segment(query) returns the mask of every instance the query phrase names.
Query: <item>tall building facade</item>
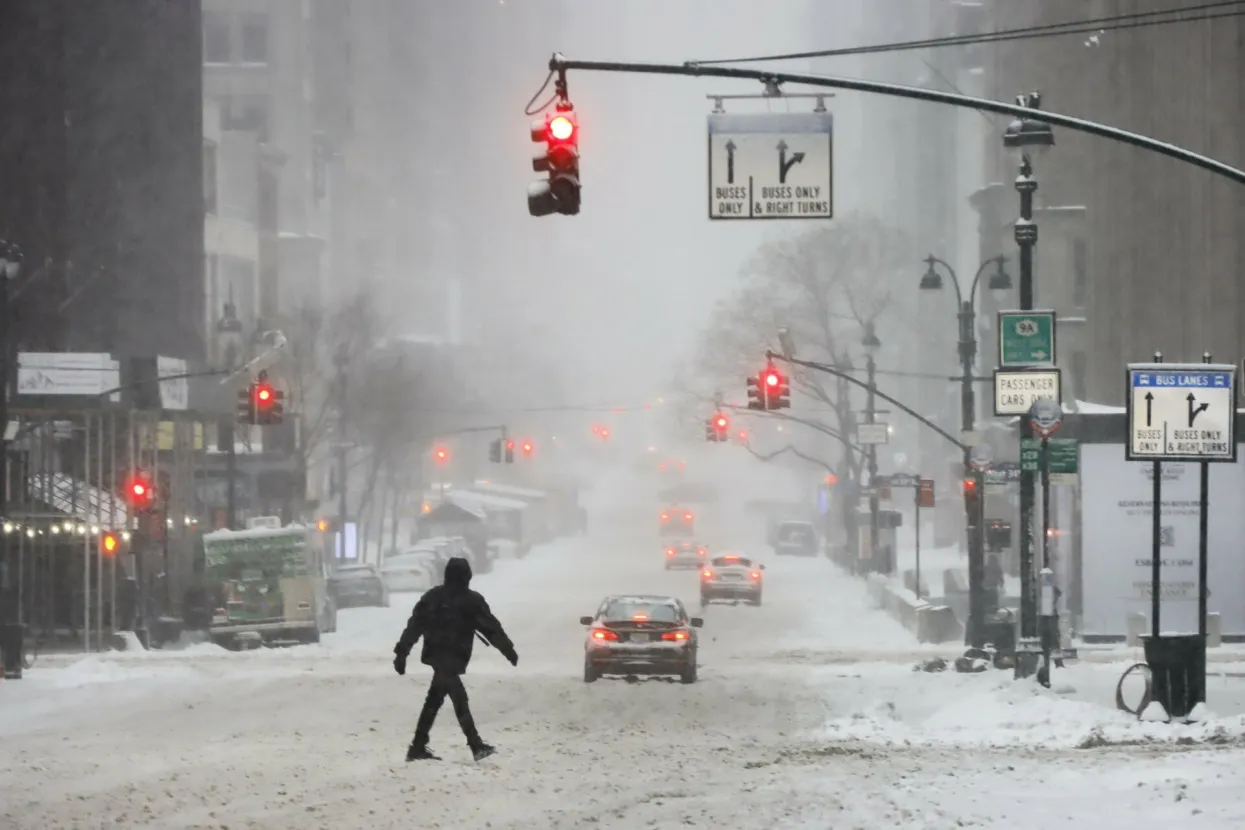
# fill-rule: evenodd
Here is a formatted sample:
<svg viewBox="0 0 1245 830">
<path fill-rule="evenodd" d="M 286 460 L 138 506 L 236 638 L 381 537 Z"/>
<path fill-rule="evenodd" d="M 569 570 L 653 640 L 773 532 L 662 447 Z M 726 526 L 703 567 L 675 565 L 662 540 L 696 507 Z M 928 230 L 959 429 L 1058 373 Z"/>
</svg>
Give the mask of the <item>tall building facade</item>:
<svg viewBox="0 0 1245 830">
<path fill-rule="evenodd" d="M 119 356 L 202 357 L 204 327 L 203 291 L 202 102 L 200 11 L 196 4 L 143 0 L 83 4 L 67 0 L 14 0 L 6 4 L 0 32 L 0 54 L 6 55 L 6 70 L 0 82 L 0 112 L 6 113 L 0 135 L 0 236 L 20 245 L 27 255 L 22 286 L 15 288 L 15 343 L 23 350 L 110 352 Z"/>
<path fill-rule="evenodd" d="M 1037 193 L 1036 305 L 1059 311 L 1059 356 L 1070 398 L 1122 405 L 1121 371 L 1127 362 L 1148 360 L 1156 350 L 1170 360 L 1199 360 L 1205 350 L 1224 362 L 1238 362 L 1245 351 L 1245 329 L 1239 324 L 1245 311 L 1245 241 L 1239 231 L 1245 219 L 1245 189 L 1212 174 L 1156 154 L 1055 127 L 1056 147 L 1035 162 Z M 1240 168 L 1245 160 L 1245 17 L 1233 17 L 1040 38 L 988 47 L 987 80 L 989 97 L 1004 100 L 1028 91 L 1041 91 L 1043 109 L 1097 121 L 1172 143 Z M 995 30 L 1170 9 L 1172 3 L 1064 0 L 1028 4 L 989 0 L 990 26 Z M 999 197 L 990 200 L 999 234 L 1009 234 L 1019 198 L 1011 187 L 1016 167 L 996 142 L 987 163 L 990 179 L 998 183 Z"/>
</svg>

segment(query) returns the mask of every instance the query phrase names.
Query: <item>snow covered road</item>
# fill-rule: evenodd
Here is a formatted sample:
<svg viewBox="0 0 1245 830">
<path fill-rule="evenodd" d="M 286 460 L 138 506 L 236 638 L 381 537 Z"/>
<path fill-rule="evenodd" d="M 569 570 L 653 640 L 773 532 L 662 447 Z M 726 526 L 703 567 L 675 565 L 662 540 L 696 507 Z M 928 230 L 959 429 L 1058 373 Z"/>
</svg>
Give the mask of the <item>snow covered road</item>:
<svg viewBox="0 0 1245 830">
<path fill-rule="evenodd" d="M 767 559 L 765 606 L 714 606 L 705 613 L 700 681 L 691 687 L 659 680 L 581 682 L 582 630 L 576 622 L 610 592 L 669 592 L 696 606 L 697 574 L 663 571 L 650 523 L 623 513 L 595 522 L 591 537 L 552 544 L 475 581 L 520 647 L 521 663 L 513 670 L 493 651 L 480 648 L 466 679 L 481 732 L 501 750 L 484 764 L 472 763 L 447 706 L 432 737 L 445 761 L 408 764 L 402 761 L 428 676 L 423 666 L 397 678 L 389 660 L 410 603 L 342 612 L 339 631 L 318 646 L 235 654 L 204 646 L 180 652 L 105 656 L 42 664 L 23 681 L 0 685 L 0 827 L 511 828 L 875 828 L 1026 827 L 1059 822 L 1106 828 L 1245 827 L 1240 718 L 1199 727 L 1142 726 L 1097 704 L 1046 693 L 998 676 L 916 675 L 905 664 L 923 652 L 894 621 L 865 607 L 864 589 L 825 560 Z"/>
</svg>

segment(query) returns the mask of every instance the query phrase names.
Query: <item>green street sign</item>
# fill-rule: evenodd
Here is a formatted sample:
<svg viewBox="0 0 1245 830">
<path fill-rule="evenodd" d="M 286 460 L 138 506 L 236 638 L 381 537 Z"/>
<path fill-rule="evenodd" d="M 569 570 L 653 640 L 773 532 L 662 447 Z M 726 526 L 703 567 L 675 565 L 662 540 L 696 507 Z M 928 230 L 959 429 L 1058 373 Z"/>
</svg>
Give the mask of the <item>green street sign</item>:
<svg viewBox="0 0 1245 830">
<path fill-rule="evenodd" d="M 1050 439 L 1048 448 L 1050 455 L 1050 474 L 1062 476 L 1072 476 L 1079 473 L 1077 440 L 1073 439 Z M 1041 440 L 1036 438 L 1026 438 L 1021 440 L 1020 459 L 1021 469 L 1028 471 L 1039 471 L 1041 467 Z"/>
<path fill-rule="evenodd" d="M 999 368 L 1028 366 L 1051 365 L 1056 363 L 1055 340 L 1055 312 L 1050 310 L 1033 311 L 998 311 L 999 352 Z"/>
</svg>

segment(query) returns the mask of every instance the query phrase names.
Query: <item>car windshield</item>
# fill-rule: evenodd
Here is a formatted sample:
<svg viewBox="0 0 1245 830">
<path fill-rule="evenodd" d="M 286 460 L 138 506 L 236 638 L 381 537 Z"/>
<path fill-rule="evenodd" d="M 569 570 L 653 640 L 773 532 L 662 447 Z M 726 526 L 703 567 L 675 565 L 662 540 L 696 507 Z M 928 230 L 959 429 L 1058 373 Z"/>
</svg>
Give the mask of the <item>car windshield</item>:
<svg viewBox="0 0 1245 830">
<path fill-rule="evenodd" d="M 725 555 L 713 559 L 711 564 L 715 567 L 728 567 L 730 566 L 749 567 L 753 566 L 751 560 L 745 557 L 736 555 Z"/>
<path fill-rule="evenodd" d="M 807 526 L 795 525 L 793 526 L 789 525 L 781 528 L 779 534 L 779 540 L 786 542 L 805 542 L 811 540 L 813 536 L 812 529 Z"/>
<path fill-rule="evenodd" d="M 636 599 L 618 599 L 610 601 L 602 615 L 602 619 L 609 621 L 628 621 L 636 619 L 659 622 L 678 622 L 679 616 L 677 609 L 671 604 L 659 602 L 648 602 Z"/>
<path fill-rule="evenodd" d="M 348 566 L 340 567 L 337 571 L 337 575 L 343 578 L 365 577 L 375 575 L 375 568 L 371 565 L 359 565 L 355 566 Z"/>
</svg>

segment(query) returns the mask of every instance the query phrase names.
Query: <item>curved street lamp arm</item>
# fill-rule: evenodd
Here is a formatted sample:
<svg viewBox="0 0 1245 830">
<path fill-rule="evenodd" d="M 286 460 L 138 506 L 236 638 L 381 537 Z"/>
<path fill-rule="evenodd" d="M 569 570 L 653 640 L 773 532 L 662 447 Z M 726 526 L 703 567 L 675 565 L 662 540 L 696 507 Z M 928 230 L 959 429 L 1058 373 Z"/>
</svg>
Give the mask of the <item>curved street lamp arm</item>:
<svg viewBox="0 0 1245 830">
<path fill-rule="evenodd" d="M 954 445 L 962 452 L 970 452 L 971 448 L 938 426 L 903 403 L 879 390 L 874 388 L 873 393 L 878 397 L 897 407 Z M 788 357 L 767 351 L 767 359 L 771 361 L 780 360 L 790 364 L 825 372 L 840 378 L 867 391 L 871 388 L 868 384 L 838 370 L 824 364 Z"/>
<path fill-rule="evenodd" d="M 939 265 L 949 274 L 956 296 L 956 308 L 958 309 L 962 306 L 963 300 L 963 295 L 957 273 L 951 265 L 944 260 L 930 254 L 926 260 L 932 270 L 934 265 Z"/>
<path fill-rule="evenodd" d="M 977 291 L 980 279 L 989 265 L 996 264 L 1001 265 L 1006 262 L 1006 256 L 1000 255 L 986 260 L 981 263 L 978 268 L 969 293 L 971 307 L 976 311 Z"/>
</svg>

